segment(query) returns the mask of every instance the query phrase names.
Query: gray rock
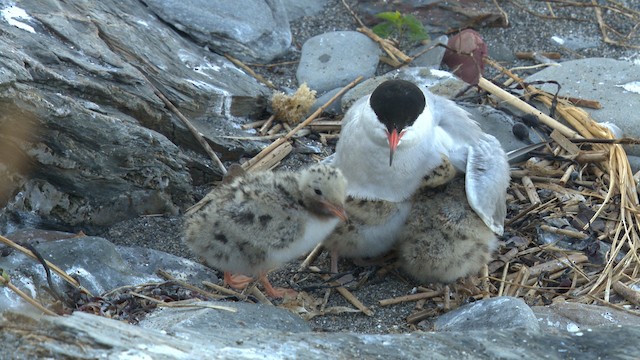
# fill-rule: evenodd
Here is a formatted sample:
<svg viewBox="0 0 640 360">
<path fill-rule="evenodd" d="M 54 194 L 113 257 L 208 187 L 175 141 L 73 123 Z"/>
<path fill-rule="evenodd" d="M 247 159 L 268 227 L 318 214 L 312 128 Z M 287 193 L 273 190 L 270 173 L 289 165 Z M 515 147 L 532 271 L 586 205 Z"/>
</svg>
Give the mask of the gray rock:
<svg viewBox="0 0 640 360">
<path fill-rule="evenodd" d="M 512 130 L 513 126 L 516 122 L 511 115 L 487 105 L 479 105 L 460 103 L 462 107 L 471 113 L 473 119 L 477 121 L 484 132 L 491 134 L 499 140 L 504 150 L 507 152 L 527 146 L 529 143 L 518 139 L 513 134 Z M 533 132 L 530 130 L 530 138 L 534 138 Z"/>
<path fill-rule="evenodd" d="M 361 75 L 366 79 L 374 75 L 379 59 L 380 51 L 377 44 L 363 34 L 353 31 L 338 31 L 322 34 L 311 38 L 304 43 L 300 60 L 296 75 L 299 84 L 306 83 L 312 89 L 322 93 L 329 90 L 344 86 Z"/>
<path fill-rule="evenodd" d="M 437 319 L 434 324 L 435 329 L 439 331 L 467 331 L 471 330 L 489 332 L 494 329 L 522 329 L 534 332 L 538 331 L 540 327 L 536 318 L 530 307 L 521 298 L 505 297 L 496 297 L 471 303 L 444 314 Z"/>
<path fill-rule="evenodd" d="M 311 331 L 311 327 L 297 315 L 285 309 L 269 305 L 234 302 L 200 302 L 196 304 L 209 304 L 234 308 L 236 312 L 214 310 L 210 308 L 184 308 L 180 309 L 160 308 L 156 310 L 138 324 L 144 328 L 159 330 L 175 334 L 186 333 L 214 334 L 229 329 L 268 329 L 286 332 L 298 333 Z"/>
<path fill-rule="evenodd" d="M 341 87 L 329 91 L 324 94 L 318 98 L 311 108 L 309 114 L 314 112 L 323 105 L 342 89 Z M 337 98 L 330 106 L 326 108 L 324 112 L 328 114 L 334 115 L 338 115 L 342 114 L 341 101 L 342 97 Z"/>
<path fill-rule="evenodd" d="M 620 326 L 640 326 L 640 317 L 608 307 L 577 303 L 563 302 L 554 304 L 547 306 L 538 306 L 530 307 L 538 320 L 541 330 L 545 332 L 560 334 L 569 332 L 573 333 L 589 331 L 597 327 Z"/>
<path fill-rule="evenodd" d="M 105 239 L 97 237 L 68 237 L 75 234 L 67 234 L 67 239 L 49 240 L 62 234 L 41 233 L 37 230 L 27 234 L 23 231 L 20 238 L 30 238 L 30 242 L 45 259 L 53 263 L 72 276 L 76 277 L 82 286 L 89 290 L 95 296 L 121 286 L 164 281 L 154 273 L 159 269 L 166 271 L 176 278 L 193 283 L 200 283 L 204 280 L 216 283 L 217 279 L 214 271 L 192 261 L 155 250 L 132 247 L 115 246 Z M 0 257 L 0 268 L 4 269 L 11 278 L 12 283 L 46 305 L 54 301 L 44 288 L 48 287 L 43 267 L 38 262 L 15 250 L 8 256 Z M 0 295 L 0 311 L 26 305 L 14 292 L 4 291 Z M 56 287 L 62 291 L 66 288 L 66 283 L 56 274 L 51 275 Z"/>
<path fill-rule="evenodd" d="M 293 21 L 306 16 L 310 16 L 315 15 L 322 11 L 328 0 L 281 0 L 286 10 L 289 21 Z"/>
<path fill-rule="evenodd" d="M 290 46 L 292 37 L 286 10 L 281 0 L 249 0 L 240 2 L 226 1 L 189 0 L 185 1 L 165 0 L 146 0 L 144 1 L 157 16 L 177 29 L 187 34 L 200 44 L 208 47 L 219 54 L 227 53 L 243 61 L 260 62 L 267 63 L 286 52 Z"/>
<path fill-rule="evenodd" d="M 554 80 L 559 82 L 562 87 L 558 95 L 597 100 L 602 104 L 602 109 L 585 109 L 597 122 L 610 122 L 622 129 L 626 136 L 640 138 L 640 124 L 637 120 L 637 110 L 640 105 L 640 93 L 629 84 L 640 81 L 640 65 L 629 62 L 602 58 L 589 58 L 564 62 L 557 66 L 549 67 L 526 78 L 527 82 L 542 80 Z M 640 156 L 640 147 L 636 146 L 624 147 L 630 155 Z M 554 93 L 557 89 L 554 84 L 539 86 L 544 90 Z"/>
<path fill-rule="evenodd" d="M 414 59 L 411 64 L 416 67 L 424 67 L 428 68 L 439 69 L 446 49 L 442 46 L 436 46 L 435 44 L 448 44 L 448 38 L 446 35 L 442 35 L 428 44 L 419 46 L 416 50 L 411 53 L 411 56 L 415 56 L 420 53 L 423 52 L 422 54 Z"/>
<path fill-rule="evenodd" d="M 212 333 L 202 332 L 184 332 L 177 334 L 127 324 L 123 322 L 79 312 L 63 317 L 44 316 L 31 313 L 3 312 L 0 316 L 0 340 L 3 344 L 3 355 L 12 359 L 26 359 L 39 357 L 87 359 L 92 358 L 195 359 L 201 358 L 234 359 L 275 358 L 281 359 L 374 358 L 399 359 L 496 359 L 566 359 L 601 358 L 630 359 L 640 352 L 640 345 L 637 340 L 640 335 L 640 326 L 598 328 L 591 331 L 563 336 L 526 331 L 503 330 L 498 327 L 488 332 L 469 331 L 465 332 L 420 333 L 385 335 L 376 335 L 345 333 L 285 332 L 269 329 L 248 330 L 244 329 L 226 329 Z"/>
<path fill-rule="evenodd" d="M 634 174 L 639 171 L 640 171 L 640 156 L 635 156 L 629 155 L 628 158 L 632 171 Z"/>
<path fill-rule="evenodd" d="M 3 111 L 0 121 L 2 152 L 11 155 L 0 157 L 0 175 L 5 179 L 0 190 L 0 206 L 6 205 L 0 215 L 0 230 L 6 233 L 16 226 L 45 224 L 49 227 L 68 229 L 73 226 L 101 227 L 141 214 L 176 213 L 177 207 L 193 201 L 192 177 L 200 182 L 210 182 L 220 177 L 220 171 L 210 166 L 210 160 L 183 154 L 186 148 L 204 153 L 188 130 L 154 93 L 152 83 L 210 140 L 213 148 L 231 158 L 259 151 L 257 144 L 221 139 L 220 134 L 235 135 L 239 122 L 260 115 L 265 108 L 264 97 L 268 91 L 221 56 L 211 53 L 192 43 L 156 17 L 142 3 L 107 0 L 92 5 L 82 1 L 29 0 L 18 4 L 28 15 L 12 22 L 0 21 L 0 52 L 4 58 L 0 65 L 0 101 Z"/>
<path fill-rule="evenodd" d="M 489 56 L 496 61 L 501 62 L 512 62 L 516 60 L 516 57 L 514 53 L 514 49 L 509 48 L 503 43 L 496 43 L 488 45 Z"/>
</svg>

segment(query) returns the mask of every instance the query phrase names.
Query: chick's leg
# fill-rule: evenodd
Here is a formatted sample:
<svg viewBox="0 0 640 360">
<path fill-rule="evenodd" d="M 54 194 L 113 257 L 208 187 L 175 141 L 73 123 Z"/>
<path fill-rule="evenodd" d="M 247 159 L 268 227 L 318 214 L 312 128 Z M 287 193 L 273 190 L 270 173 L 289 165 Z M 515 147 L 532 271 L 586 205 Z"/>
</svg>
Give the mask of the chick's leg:
<svg viewBox="0 0 640 360">
<path fill-rule="evenodd" d="M 277 298 L 281 298 L 287 296 L 296 297 L 297 293 L 294 289 L 278 288 L 274 288 L 270 283 L 267 277 L 267 273 L 260 273 L 260 280 L 264 287 L 267 294 L 272 297 Z"/>
<path fill-rule="evenodd" d="M 224 283 L 232 288 L 241 290 L 246 288 L 253 280 L 253 278 L 244 275 L 238 274 L 232 274 L 229 272 L 224 272 Z"/>
</svg>

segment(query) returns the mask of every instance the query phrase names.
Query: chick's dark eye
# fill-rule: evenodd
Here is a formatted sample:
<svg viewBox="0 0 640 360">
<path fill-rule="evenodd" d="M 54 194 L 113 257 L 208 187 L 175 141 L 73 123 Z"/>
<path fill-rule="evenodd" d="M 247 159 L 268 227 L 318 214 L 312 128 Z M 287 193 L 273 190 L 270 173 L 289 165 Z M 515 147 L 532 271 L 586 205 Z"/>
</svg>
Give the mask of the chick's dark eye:
<svg viewBox="0 0 640 360">
<path fill-rule="evenodd" d="M 314 189 L 315 194 L 322 196 L 321 195 L 323 194 L 321 190 L 319 189 Z"/>
</svg>

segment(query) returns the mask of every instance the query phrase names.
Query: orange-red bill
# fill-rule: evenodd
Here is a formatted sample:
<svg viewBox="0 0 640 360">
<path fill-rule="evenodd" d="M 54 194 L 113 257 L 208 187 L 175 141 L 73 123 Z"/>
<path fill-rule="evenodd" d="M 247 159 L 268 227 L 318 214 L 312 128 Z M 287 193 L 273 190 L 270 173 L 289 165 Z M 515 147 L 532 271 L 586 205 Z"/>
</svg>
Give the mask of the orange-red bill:
<svg viewBox="0 0 640 360">
<path fill-rule="evenodd" d="M 326 210 L 330 213 L 341 219 L 341 220 L 346 222 L 348 219 L 348 217 L 344 208 L 340 206 L 337 206 L 328 202 L 324 201 L 322 201 L 322 203 Z"/>
<path fill-rule="evenodd" d="M 403 133 L 403 132 L 398 133 L 397 129 L 393 129 L 391 133 L 387 132 L 388 136 L 388 140 L 390 152 L 390 158 L 389 165 L 392 166 L 393 157 Z"/>
</svg>

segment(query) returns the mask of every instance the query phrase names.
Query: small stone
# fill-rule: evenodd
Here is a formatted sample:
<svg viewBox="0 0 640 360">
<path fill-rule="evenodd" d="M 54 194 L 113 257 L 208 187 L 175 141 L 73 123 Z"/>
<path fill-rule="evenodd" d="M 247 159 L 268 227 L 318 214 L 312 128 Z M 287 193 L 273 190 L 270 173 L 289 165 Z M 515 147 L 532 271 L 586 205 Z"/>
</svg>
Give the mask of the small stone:
<svg viewBox="0 0 640 360">
<path fill-rule="evenodd" d="M 300 61 L 296 75 L 299 84 L 306 82 L 310 88 L 320 93 L 346 85 L 361 75 L 366 79 L 374 75 L 379 59 L 380 51 L 377 44 L 363 34 L 353 31 L 338 31 L 318 35 L 306 41 L 303 46 Z"/>
</svg>

